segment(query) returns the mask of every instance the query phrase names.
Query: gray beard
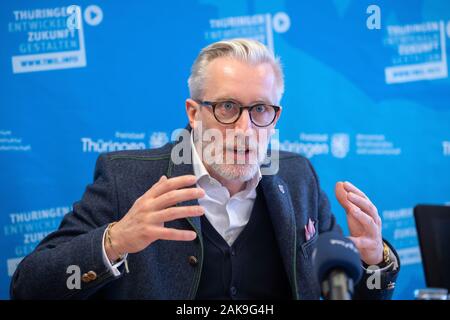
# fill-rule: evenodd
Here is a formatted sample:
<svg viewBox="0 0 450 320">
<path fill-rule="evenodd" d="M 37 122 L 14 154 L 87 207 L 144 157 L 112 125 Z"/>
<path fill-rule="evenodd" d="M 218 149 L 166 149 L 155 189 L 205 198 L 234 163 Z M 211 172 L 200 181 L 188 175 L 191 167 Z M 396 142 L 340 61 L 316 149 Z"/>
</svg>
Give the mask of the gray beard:
<svg viewBox="0 0 450 320">
<path fill-rule="evenodd" d="M 256 174 L 259 167 L 259 164 L 223 164 L 211 163 L 210 166 L 213 171 L 218 175 L 224 179 L 229 180 L 238 180 L 244 182 L 251 180 Z"/>
<path fill-rule="evenodd" d="M 209 166 L 212 171 L 216 174 L 224 179 L 229 180 L 237 180 L 243 182 L 251 180 L 257 173 L 260 167 L 264 162 L 267 152 L 268 145 L 267 144 L 263 150 L 258 146 L 256 157 L 252 162 L 248 164 L 234 163 L 217 163 L 214 158 L 209 153 L 205 151 L 209 144 L 215 142 L 208 141 L 207 143 L 201 143 L 199 133 L 198 135 L 194 129 L 194 144 L 198 150 L 199 142 L 202 149 L 202 153 L 201 160 L 204 164 Z M 220 157 L 223 158 L 223 155 Z"/>
</svg>

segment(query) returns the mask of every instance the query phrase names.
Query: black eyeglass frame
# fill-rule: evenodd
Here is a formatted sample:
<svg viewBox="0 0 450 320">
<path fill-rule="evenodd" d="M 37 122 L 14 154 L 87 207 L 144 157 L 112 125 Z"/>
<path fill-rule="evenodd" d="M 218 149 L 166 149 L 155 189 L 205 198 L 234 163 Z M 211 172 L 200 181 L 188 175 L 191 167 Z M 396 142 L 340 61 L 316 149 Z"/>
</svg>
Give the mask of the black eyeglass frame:
<svg viewBox="0 0 450 320">
<path fill-rule="evenodd" d="M 245 106 L 240 103 L 236 101 L 230 100 L 211 101 L 193 100 L 197 103 L 202 106 L 211 107 L 215 118 L 220 124 L 228 125 L 236 123 L 240 118 L 242 114 L 243 110 L 247 109 L 249 113 L 250 121 L 256 126 L 261 128 L 270 126 L 275 120 L 278 114 L 282 107 L 280 106 L 263 103 L 258 103 L 249 106 Z M 237 104 L 239 108 L 239 114 L 235 120 L 231 122 L 224 122 L 218 119 L 215 112 L 216 106 L 220 103 L 225 103 L 229 102 Z M 260 106 L 262 105 L 268 107 L 272 107 L 275 111 L 273 119 L 266 125 L 259 125 L 253 120 L 251 111 L 256 107 Z"/>
</svg>

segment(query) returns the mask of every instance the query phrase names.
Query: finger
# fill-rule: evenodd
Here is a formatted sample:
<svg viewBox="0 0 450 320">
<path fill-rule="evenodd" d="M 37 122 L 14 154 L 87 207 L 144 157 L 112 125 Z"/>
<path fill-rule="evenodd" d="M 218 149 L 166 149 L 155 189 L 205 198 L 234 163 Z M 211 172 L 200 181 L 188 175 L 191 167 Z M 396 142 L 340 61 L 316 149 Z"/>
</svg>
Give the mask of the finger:
<svg viewBox="0 0 450 320">
<path fill-rule="evenodd" d="M 343 185 L 344 189 L 348 192 L 353 192 L 363 197 L 367 198 L 367 197 L 362 191 L 352 184 L 350 182 L 346 181 Z"/>
<path fill-rule="evenodd" d="M 369 215 L 379 226 L 381 222 L 381 221 L 380 217 L 379 217 L 377 208 L 373 204 L 370 200 L 352 192 L 349 192 L 347 195 L 348 200 L 358 207 L 365 213 Z"/>
<path fill-rule="evenodd" d="M 158 181 L 149 188 L 140 198 L 141 199 L 147 198 L 151 197 L 152 193 L 154 193 L 154 191 L 157 187 L 158 186 L 162 183 L 167 180 L 167 177 L 164 175 L 162 175 Z"/>
<path fill-rule="evenodd" d="M 366 232 L 371 236 L 375 236 L 377 233 L 378 228 L 373 219 L 368 215 L 363 212 L 358 208 L 357 209 L 353 209 L 350 211 L 350 215 L 352 215 L 363 227 Z"/>
<path fill-rule="evenodd" d="M 194 187 L 195 188 L 188 188 L 177 190 L 173 190 L 163 194 L 156 198 L 150 200 L 151 204 L 148 208 L 150 210 L 162 210 L 181 202 L 198 199 L 204 197 L 205 193 L 203 189 Z"/>
<path fill-rule="evenodd" d="M 194 185 L 196 182 L 196 177 L 193 175 L 185 175 L 168 179 L 163 175 L 160 180 L 151 188 L 145 193 L 144 197 L 149 198 L 155 198 L 161 195 L 170 191 Z"/>
<path fill-rule="evenodd" d="M 152 186 L 152 188 L 156 187 L 156 186 L 161 184 L 163 181 L 167 180 L 167 178 L 164 174 L 163 176 L 161 176 L 159 180 Z"/>
<path fill-rule="evenodd" d="M 164 175 L 162 175 L 159 181 L 159 183 L 161 183 L 169 179 Z"/>
<path fill-rule="evenodd" d="M 164 240 L 181 241 L 190 241 L 194 240 L 197 236 L 196 232 L 194 231 L 186 230 L 182 230 L 170 228 L 166 228 L 162 227 L 157 229 L 156 235 L 158 239 Z"/>
<path fill-rule="evenodd" d="M 189 217 L 193 217 L 200 216 L 204 214 L 204 208 L 200 206 L 184 206 L 182 207 L 171 207 L 152 214 L 152 221 L 158 223 L 162 223 L 175 220 Z"/>
<path fill-rule="evenodd" d="M 350 201 L 349 200 L 347 194 L 349 193 L 345 190 L 344 186 L 344 182 L 337 182 L 335 187 L 335 191 L 336 197 L 338 201 L 345 210 L 348 215 L 353 210 L 355 210 L 359 208 Z"/>
<path fill-rule="evenodd" d="M 344 183 L 342 182 L 337 182 L 335 186 L 335 194 L 338 201 L 341 205 L 346 211 L 347 213 L 352 208 L 351 204 L 347 198 L 347 192 L 344 187 Z"/>
</svg>

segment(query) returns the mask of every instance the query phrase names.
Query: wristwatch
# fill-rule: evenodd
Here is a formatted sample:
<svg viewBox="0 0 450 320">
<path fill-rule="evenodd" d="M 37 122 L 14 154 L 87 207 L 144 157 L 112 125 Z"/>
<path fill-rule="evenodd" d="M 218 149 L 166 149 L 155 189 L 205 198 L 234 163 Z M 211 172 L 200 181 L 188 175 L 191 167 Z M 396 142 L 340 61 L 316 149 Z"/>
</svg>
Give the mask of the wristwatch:
<svg viewBox="0 0 450 320">
<path fill-rule="evenodd" d="M 383 259 L 380 263 L 376 265 L 378 268 L 382 269 L 390 265 L 393 261 L 391 258 L 391 251 L 388 245 L 383 241 Z M 362 260 L 363 266 L 366 270 L 370 265 L 367 264 L 363 261 Z"/>
<path fill-rule="evenodd" d="M 390 265 L 392 261 L 391 258 L 391 252 L 389 247 L 383 240 L 383 265 L 386 266 Z"/>
</svg>

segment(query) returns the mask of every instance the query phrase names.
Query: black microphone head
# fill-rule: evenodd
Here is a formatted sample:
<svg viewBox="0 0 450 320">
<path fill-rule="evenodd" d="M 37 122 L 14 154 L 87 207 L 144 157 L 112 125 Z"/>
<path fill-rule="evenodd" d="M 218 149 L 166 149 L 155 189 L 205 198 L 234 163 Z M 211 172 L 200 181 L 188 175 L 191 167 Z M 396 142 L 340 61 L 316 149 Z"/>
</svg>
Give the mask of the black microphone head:
<svg viewBox="0 0 450 320">
<path fill-rule="evenodd" d="M 351 240 L 336 232 L 325 232 L 320 234 L 312 256 L 314 268 L 320 284 L 325 280 L 329 273 L 334 270 L 339 269 L 346 273 L 348 277 L 352 279 L 354 284 L 357 284 L 362 275 L 362 269 L 359 251 Z"/>
</svg>

